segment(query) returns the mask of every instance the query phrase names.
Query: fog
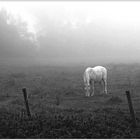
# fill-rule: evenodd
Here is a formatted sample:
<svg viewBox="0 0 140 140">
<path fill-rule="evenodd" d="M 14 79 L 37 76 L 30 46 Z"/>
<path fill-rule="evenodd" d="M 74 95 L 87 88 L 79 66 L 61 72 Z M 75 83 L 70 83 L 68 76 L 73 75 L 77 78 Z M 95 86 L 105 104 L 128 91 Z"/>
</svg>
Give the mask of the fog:
<svg viewBox="0 0 140 140">
<path fill-rule="evenodd" d="M 47 2 L 43 1 L 32 1 L 28 2 L 24 1 L 18 2 L 19 1 L 7 2 L 1 1 L 0 4 L 0 64 L 38 64 L 89 64 L 97 64 L 99 65 L 103 63 L 135 63 L 140 62 L 140 16 L 140 2 L 136 1 L 133 2 L 131 1 L 122 2 L 118 1 L 111 2 L 111 1 L 100 2 L 94 1 L 93 2 L 89 1 L 88 2 L 84 1 L 76 2 L 70 1 L 66 2 L 62 1 Z"/>
</svg>

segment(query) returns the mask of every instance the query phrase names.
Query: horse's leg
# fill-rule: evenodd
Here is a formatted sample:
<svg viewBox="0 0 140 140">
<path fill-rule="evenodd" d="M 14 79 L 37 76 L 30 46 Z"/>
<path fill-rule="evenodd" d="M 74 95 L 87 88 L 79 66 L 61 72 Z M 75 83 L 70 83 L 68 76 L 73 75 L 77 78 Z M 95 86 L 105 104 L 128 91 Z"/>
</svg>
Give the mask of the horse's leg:
<svg viewBox="0 0 140 140">
<path fill-rule="evenodd" d="M 85 90 L 86 90 L 85 96 L 90 96 L 90 85 L 86 84 L 85 86 Z"/>
<path fill-rule="evenodd" d="M 88 95 L 89 97 L 90 95 L 90 88 L 89 86 Z"/>
<path fill-rule="evenodd" d="M 92 84 L 92 91 L 91 96 L 95 95 L 94 94 L 94 82 L 93 80 L 91 86 Z"/>
<path fill-rule="evenodd" d="M 107 93 L 107 82 L 104 78 L 103 82 L 104 84 L 104 93 L 108 94 Z"/>
</svg>

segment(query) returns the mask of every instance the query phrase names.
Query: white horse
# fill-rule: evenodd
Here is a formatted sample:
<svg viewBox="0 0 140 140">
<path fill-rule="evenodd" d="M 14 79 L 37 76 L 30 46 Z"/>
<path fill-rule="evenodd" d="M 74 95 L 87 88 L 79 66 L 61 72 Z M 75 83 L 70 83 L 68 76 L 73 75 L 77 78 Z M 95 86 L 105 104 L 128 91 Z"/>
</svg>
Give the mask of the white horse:
<svg viewBox="0 0 140 140">
<path fill-rule="evenodd" d="M 99 66 L 97 66 L 92 68 L 90 67 L 89 67 L 85 70 L 83 78 L 84 78 L 85 89 L 86 91 L 86 96 L 90 96 L 90 90 L 92 85 L 92 91 L 91 96 L 95 95 L 94 94 L 94 84 L 95 82 L 99 82 L 101 85 L 101 81 L 102 83 L 103 81 L 104 91 L 107 95 L 107 69 L 105 67 Z"/>
</svg>

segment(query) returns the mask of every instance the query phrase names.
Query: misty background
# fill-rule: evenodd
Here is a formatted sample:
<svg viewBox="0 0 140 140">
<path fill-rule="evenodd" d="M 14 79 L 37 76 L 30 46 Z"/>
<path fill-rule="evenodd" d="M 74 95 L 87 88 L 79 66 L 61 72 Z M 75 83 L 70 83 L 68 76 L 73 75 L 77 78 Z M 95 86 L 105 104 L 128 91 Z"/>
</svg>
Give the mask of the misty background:
<svg viewBox="0 0 140 140">
<path fill-rule="evenodd" d="M 24 1 L 18 2 L 19 1 L 7 2 L 1 1 L 0 4 L 0 64 L 75 64 L 79 63 L 80 64 L 95 63 L 99 65 L 102 63 L 136 63 L 140 61 L 140 2 L 112 2 L 108 1 L 104 2 L 96 2 L 98 1 L 90 2 L 74 2 L 70 1 L 66 2 L 61 1 L 57 2 L 33 1 L 28 2 Z"/>
</svg>

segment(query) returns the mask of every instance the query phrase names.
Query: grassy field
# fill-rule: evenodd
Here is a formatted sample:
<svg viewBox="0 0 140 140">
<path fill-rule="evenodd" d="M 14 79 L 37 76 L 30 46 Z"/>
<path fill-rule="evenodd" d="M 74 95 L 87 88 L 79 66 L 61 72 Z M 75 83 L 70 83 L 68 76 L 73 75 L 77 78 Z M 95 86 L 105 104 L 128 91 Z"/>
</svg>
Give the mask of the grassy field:
<svg viewBox="0 0 140 140">
<path fill-rule="evenodd" d="M 100 85 L 96 84 L 95 93 L 94 97 L 85 97 L 83 82 L 83 73 L 86 67 L 87 66 L 49 66 L 15 67 L 1 66 L 0 75 L 0 108 L 2 115 L 0 121 L 0 131 L 5 130 L 0 136 L 3 138 L 140 138 L 139 129 L 139 126 L 135 132 L 131 125 L 131 118 L 129 117 L 129 113 L 128 106 L 125 93 L 126 90 L 130 90 L 133 103 L 136 115 L 138 126 L 140 121 L 140 64 L 133 64 L 129 65 L 123 64 L 109 64 L 104 66 L 108 69 L 108 95 L 103 94 L 102 90 Z M 32 115 L 33 116 L 31 120 L 26 117 L 26 114 L 23 97 L 22 90 L 23 86 L 27 88 L 29 103 Z M 14 118 L 14 122 L 10 122 L 10 118 Z M 12 127 L 11 131 L 9 133 L 9 125 Z M 43 121 L 47 124 L 46 127 L 43 125 Z M 47 128 L 48 125 L 53 127 Z M 123 129 L 127 130 L 123 133 Z M 52 122 L 53 124 L 48 124 Z M 32 131 L 30 127 L 33 129 Z M 91 129 L 88 131 L 86 130 Z M 26 129 L 27 133 L 25 131 Z"/>
</svg>

